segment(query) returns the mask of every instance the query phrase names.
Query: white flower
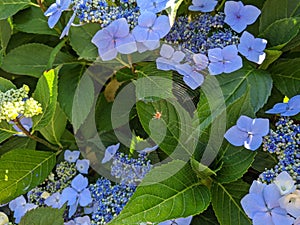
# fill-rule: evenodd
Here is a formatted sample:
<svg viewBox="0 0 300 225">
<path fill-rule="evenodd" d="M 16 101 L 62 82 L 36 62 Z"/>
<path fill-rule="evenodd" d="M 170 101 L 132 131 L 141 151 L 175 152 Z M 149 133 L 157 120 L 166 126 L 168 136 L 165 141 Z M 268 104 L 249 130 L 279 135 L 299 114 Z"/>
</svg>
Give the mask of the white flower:
<svg viewBox="0 0 300 225">
<path fill-rule="evenodd" d="M 281 195 L 284 195 L 289 194 L 295 191 L 296 188 L 295 183 L 295 182 L 289 174 L 285 171 L 283 171 L 275 178 L 274 183 L 276 184 L 280 191 Z"/>
</svg>

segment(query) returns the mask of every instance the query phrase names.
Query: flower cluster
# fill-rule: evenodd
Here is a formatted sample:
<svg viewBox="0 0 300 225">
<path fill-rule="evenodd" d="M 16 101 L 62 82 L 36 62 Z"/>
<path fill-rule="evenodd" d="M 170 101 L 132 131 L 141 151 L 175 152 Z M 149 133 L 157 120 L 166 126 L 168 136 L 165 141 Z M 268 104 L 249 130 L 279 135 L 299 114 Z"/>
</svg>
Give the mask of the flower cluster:
<svg viewBox="0 0 300 225">
<path fill-rule="evenodd" d="M 41 113 L 42 113 L 42 109 L 41 104 L 32 98 L 29 98 L 28 94 L 29 92 L 29 87 L 26 85 L 22 85 L 24 86 L 19 89 L 11 89 L 5 92 L 0 92 L 0 122 L 1 120 L 5 120 L 8 122 L 14 120 L 19 117 L 32 117 Z"/>
</svg>

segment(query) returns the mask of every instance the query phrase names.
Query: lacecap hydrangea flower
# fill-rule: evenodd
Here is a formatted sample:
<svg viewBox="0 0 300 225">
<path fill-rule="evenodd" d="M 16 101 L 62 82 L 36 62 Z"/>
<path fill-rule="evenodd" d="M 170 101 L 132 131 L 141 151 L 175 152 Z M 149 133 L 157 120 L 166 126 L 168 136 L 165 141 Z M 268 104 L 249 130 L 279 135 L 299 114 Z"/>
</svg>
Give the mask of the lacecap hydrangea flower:
<svg viewBox="0 0 300 225">
<path fill-rule="evenodd" d="M 62 14 L 62 12 L 68 9 L 71 3 L 71 0 L 56 0 L 56 2 L 51 5 L 44 14 L 45 16 L 49 17 L 48 22 L 49 27 L 52 28 L 53 28 L 60 18 Z"/>
<path fill-rule="evenodd" d="M 35 207 L 39 207 L 36 205 L 31 203 L 27 203 L 26 200 L 23 195 L 21 195 L 15 199 L 11 201 L 10 200 L 9 206 L 10 210 L 14 212 L 15 223 L 19 223 L 21 219 L 26 213 L 28 211 L 37 208 Z"/>
<path fill-rule="evenodd" d="M 191 11 L 209 12 L 213 11 L 218 2 L 219 1 L 213 0 L 193 0 L 192 3 L 194 5 L 189 6 L 188 10 L 189 9 Z"/>
<path fill-rule="evenodd" d="M 297 115 L 300 111 L 300 95 L 297 95 L 293 97 L 286 103 L 278 103 L 273 106 L 273 108 L 267 111 L 266 112 L 266 113 L 271 114 L 279 114 L 282 116 L 292 116 Z"/>
<path fill-rule="evenodd" d="M 229 129 L 225 134 L 224 136 L 227 140 L 229 142 L 233 145 L 236 146 L 243 146 L 248 149 L 251 150 L 256 150 L 261 144 L 263 140 L 263 136 L 267 135 L 269 132 L 269 120 L 260 118 L 253 119 L 243 115 L 237 120 L 237 124 Z"/>
<path fill-rule="evenodd" d="M 156 13 L 158 13 L 170 6 L 173 2 L 172 0 L 136 0 L 137 4 L 141 11 L 148 11 Z"/>
</svg>

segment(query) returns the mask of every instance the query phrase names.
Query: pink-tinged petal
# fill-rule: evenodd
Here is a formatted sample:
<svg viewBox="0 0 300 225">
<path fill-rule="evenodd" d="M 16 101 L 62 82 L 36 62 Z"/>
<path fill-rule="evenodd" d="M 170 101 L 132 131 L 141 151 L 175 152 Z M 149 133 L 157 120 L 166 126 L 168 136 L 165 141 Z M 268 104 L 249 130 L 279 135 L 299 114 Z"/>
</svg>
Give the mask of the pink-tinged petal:
<svg viewBox="0 0 300 225">
<path fill-rule="evenodd" d="M 255 120 L 254 118 L 251 129 L 251 133 L 254 135 L 258 135 L 263 136 L 267 135 L 269 132 L 269 121 L 268 119 L 256 118 Z"/>
<path fill-rule="evenodd" d="M 267 212 L 258 212 L 260 213 L 256 213 L 253 217 L 253 225 L 274 225 L 274 223 L 273 223 L 271 214 Z"/>
<path fill-rule="evenodd" d="M 171 58 L 174 53 L 174 48 L 169 45 L 165 44 L 163 44 L 160 51 L 160 55 L 165 58 L 171 59 Z"/>
<path fill-rule="evenodd" d="M 162 38 L 166 36 L 169 32 L 171 28 L 169 18 L 167 16 L 163 15 L 161 16 L 159 16 L 156 20 L 154 24 L 152 29 L 157 33 L 158 33 L 160 39 L 161 38 Z"/>
<path fill-rule="evenodd" d="M 121 38 L 118 38 L 116 41 L 116 48 L 118 51 L 119 52 L 123 54 L 129 54 L 137 51 L 136 41 L 135 41 L 134 37 L 130 34 L 125 37 Z"/>
<path fill-rule="evenodd" d="M 242 131 L 246 132 L 250 132 L 252 128 L 253 119 L 247 116 L 242 115 L 242 117 L 241 115 L 237 121 L 237 127 Z"/>
<path fill-rule="evenodd" d="M 142 13 L 139 17 L 138 20 L 138 25 L 146 28 L 151 28 L 154 24 L 156 20 L 157 17 L 155 13 L 147 11 L 143 12 Z"/>
<path fill-rule="evenodd" d="M 90 191 L 87 189 L 83 190 L 80 194 L 79 198 L 79 202 L 80 206 L 86 207 L 84 206 L 86 206 L 92 202 L 92 199 Z"/>
<path fill-rule="evenodd" d="M 262 195 L 256 194 L 248 194 L 242 198 L 241 203 L 242 206 L 244 210 L 248 217 L 252 219 L 257 213 L 267 211 L 267 209 L 265 205 L 265 202 Z"/>
<path fill-rule="evenodd" d="M 263 194 L 267 207 L 270 209 L 278 207 L 280 207 L 279 202 L 279 198 L 280 200 L 281 196 L 280 192 L 278 188 L 275 184 L 271 183 L 264 188 L 263 193 Z"/>
<path fill-rule="evenodd" d="M 247 22 L 247 25 L 253 24 L 257 19 L 261 12 L 257 7 L 251 5 L 248 5 L 244 6 L 241 10 L 241 15 L 246 18 Z"/>
<path fill-rule="evenodd" d="M 149 33 L 149 29 L 144 27 L 138 26 L 137 26 L 132 30 L 132 34 L 137 42 L 143 42 L 147 40 L 148 38 Z"/>
<path fill-rule="evenodd" d="M 249 135 L 247 139 L 245 140 L 244 145 L 245 148 L 253 151 L 259 148 L 262 143 L 262 139 L 263 140 L 261 136 L 257 135 Z"/>
<path fill-rule="evenodd" d="M 247 133 L 240 130 L 237 126 L 234 126 L 227 130 L 224 136 L 226 140 L 230 143 L 235 146 L 240 146 L 244 145 L 244 141 L 247 139 L 248 135 Z"/>
</svg>

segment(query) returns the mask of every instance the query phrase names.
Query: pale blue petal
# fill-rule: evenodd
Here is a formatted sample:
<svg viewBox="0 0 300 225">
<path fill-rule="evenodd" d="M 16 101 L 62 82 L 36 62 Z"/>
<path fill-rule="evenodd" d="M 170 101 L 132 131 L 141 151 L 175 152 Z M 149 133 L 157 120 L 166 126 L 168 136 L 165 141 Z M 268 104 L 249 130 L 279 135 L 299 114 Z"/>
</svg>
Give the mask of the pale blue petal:
<svg viewBox="0 0 300 225">
<path fill-rule="evenodd" d="M 233 1 L 227 1 L 226 0 L 224 9 L 225 17 L 224 22 L 231 26 L 237 23 L 237 15 L 239 15 L 240 11 L 240 10 L 243 6 L 243 3 L 241 1 L 237 2 Z"/>
<path fill-rule="evenodd" d="M 197 72 L 193 71 L 192 73 L 183 77 L 184 82 L 193 90 L 194 90 L 202 85 L 204 81 L 204 79 L 203 75 Z"/>
<path fill-rule="evenodd" d="M 144 149 L 137 151 L 140 153 L 149 153 L 153 151 L 158 150 L 156 149 L 160 146 L 156 145 L 152 147 L 148 147 Z"/>
<path fill-rule="evenodd" d="M 65 10 L 68 9 L 71 3 L 71 0 L 61 0 L 61 10 Z"/>
<path fill-rule="evenodd" d="M 236 45 L 231 45 L 224 47 L 222 50 L 222 55 L 224 60 L 233 61 L 235 61 L 238 55 L 238 51 Z"/>
<path fill-rule="evenodd" d="M 265 188 L 266 184 L 264 183 L 262 183 L 258 181 L 254 180 L 249 190 L 249 193 L 262 195 L 263 189 Z"/>
<path fill-rule="evenodd" d="M 247 139 L 248 135 L 247 133 L 242 131 L 235 125 L 236 126 L 234 126 L 227 130 L 224 136 L 226 140 L 230 143 L 235 146 L 240 146 L 244 145 L 244 141 Z"/>
<path fill-rule="evenodd" d="M 174 69 L 173 63 L 172 61 L 167 59 L 163 57 L 158 57 L 156 60 L 157 69 L 163 70 L 166 71 Z"/>
<path fill-rule="evenodd" d="M 232 59 L 230 60 L 232 61 L 225 62 L 224 67 L 224 72 L 226 73 L 230 73 L 238 70 L 243 67 L 242 58 L 240 56 L 236 56 L 236 58 Z"/>
<path fill-rule="evenodd" d="M 48 26 L 52 29 L 56 24 L 60 18 L 60 17 L 62 13 L 61 11 L 57 11 L 55 12 L 49 17 L 48 22 Z"/>
<path fill-rule="evenodd" d="M 269 209 L 277 207 L 280 207 L 278 199 L 279 200 L 281 197 L 281 195 L 279 190 L 277 186 L 273 183 L 266 186 L 263 191 L 263 195 L 267 206 Z"/>
<path fill-rule="evenodd" d="M 191 72 L 192 74 L 193 69 L 192 66 L 191 66 L 187 63 L 183 63 L 185 64 L 176 65 L 175 68 L 178 73 L 184 76 L 188 76 Z"/>
<path fill-rule="evenodd" d="M 206 55 L 202 54 L 194 54 L 193 56 L 193 60 L 197 69 L 197 70 L 201 70 L 205 69 L 208 65 L 208 59 Z"/>
<path fill-rule="evenodd" d="M 50 6 L 45 12 L 44 15 L 48 17 L 49 16 L 50 16 L 54 13 L 58 11 L 58 8 L 56 3 L 54 3 L 51 5 Z"/>
<path fill-rule="evenodd" d="M 185 53 L 181 51 L 175 51 L 172 57 L 172 61 L 176 62 L 174 63 L 179 63 L 184 59 L 185 55 Z"/>
<path fill-rule="evenodd" d="M 77 175 L 72 181 L 71 183 L 72 189 L 73 187 L 76 191 L 80 192 L 88 186 L 88 179 L 82 175 L 81 174 Z"/>
<path fill-rule="evenodd" d="M 169 19 L 167 16 L 163 15 L 161 16 L 159 16 L 156 20 L 152 28 L 157 34 L 158 32 L 159 38 L 162 38 L 166 36 L 169 32 L 171 28 L 170 24 Z"/>
<path fill-rule="evenodd" d="M 116 57 L 118 53 L 117 48 L 116 50 L 115 45 L 113 41 L 108 42 L 108 44 L 110 45 L 105 48 L 98 48 L 98 51 L 100 56 L 103 61 L 106 61 L 116 58 Z"/>
<path fill-rule="evenodd" d="M 190 216 L 186 218 L 181 218 L 175 219 L 175 222 L 179 225 L 189 225 L 191 222 L 193 217 L 191 216 Z"/>
<path fill-rule="evenodd" d="M 68 217 L 71 218 L 75 213 L 77 209 L 78 203 L 78 202 L 77 200 L 74 204 L 70 205 L 69 210 Z"/>
<path fill-rule="evenodd" d="M 224 64 L 221 62 L 211 62 L 208 66 L 208 68 L 210 75 L 218 75 L 224 72 Z"/>
<path fill-rule="evenodd" d="M 255 120 L 254 118 L 251 129 L 251 133 L 255 135 L 265 136 L 266 135 L 269 133 L 269 121 L 268 119 L 256 118 Z"/>
<path fill-rule="evenodd" d="M 61 201 L 63 205 L 64 203 L 68 202 L 68 205 L 72 205 L 76 202 L 77 198 L 77 193 L 78 195 L 77 191 L 72 188 L 69 187 L 65 188 L 62 192 L 61 197 Z"/>
<path fill-rule="evenodd" d="M 129 54 L 137 51 L 136 41 L 135 41 L 134 37 L 130 34 L 125 37 L 120 38 L 116 39 L 116 48 L 118 51 L 119 52 L 123 54 Z"/>
<path fill-rule="evenodd" d="M 255 38 L 253 42 L 253 46 L 256 51 L 261 52 L 265 50 L 267 44 L 267 40 L 259 38 Z"/>
<path fill-rule="evenodd" d="M 147 12 L 142 12 L 138 19 L 138 25 L 143 27 L 149 29 L 153 26 L 155 22 L 157 17 L 155 13 L 146 11 Z"/>
<path fill-rule="evenodd" d="M 300 109 L 300 95 L 299 95 L 292 97 L 288 102 L 288 107 L 291 109 Z"/>
<path fill-rule="evenodd" d="M 279 114 L 287 111 L 288 107 L 288 104 L 286 103 L 278 103 L 274 105 L 272 109 L 266 111 L 266 113 L 271 114 Z"/>
<path fill-rule="evenodd" d="M 242 115 L 242 117 L 241 115 L 237 121 L 237 127 L 242 131 L 246 132 L 250 132 L 252 129 L 253 119 L 247 116 Z"/>
<path fill-rule="evenodd" d="M 160 51 L 160 55 L 165 58 L 171 59 L 171 58 L 174 53 L 174 48 L 169 45 L 165 44 L 163 44 Z"/>
<path fill-rule="evenodd" d="M 148 50 L 150 50 L 141 42 L 136 42 L 137 50 L 139 53 L 142 53 Z"/>
<path fill-rule="evenodd" d="M 112 145 L 106 148 L 105 155 L 102 161 L 102 164 L 107 162 L 111 160 L 118 150 L 120 146 L 120 143 L 119 143 L 115 145 Z"/>
<path fill-rule="evenodd" d="M 248 217 L 252 219 L 258 212 L 265 212 L 267 209 L 265 205 L 265 202 L 262 195 L 254 194 L 248 194 L 242 198 L 241 203 L 242 206 L 244 210 Z"/>
<path fill-rule="evenodd" d="M 143 42 L 147 40 L 148 38 L 149 33 L 149 29 L 144 27 L 142 27 L 138 25 L 139 26 L 137 26 L 132 30 L 132 34 L 137 42 Z"/>
<path fill-rule="evenodd" d="M 79 158 L 80 152 L 81 151 L 74 151 L 66 150 L 64 153 L 64 159 L 69 162 L 72 163 L 77 162 L 75 161 Z"/>
<path fill-rule="evenodd" d="M 192 5 L 191 5 L 187 8 L 191 11 L 201 11 L 202 8 L 198 6 Z"/>
<path fill-rule="evenodd" d="M 233 25 L 231 25 L 231 28 L 235 31 L 239 33 L 246 29 L 247 25 L 245 21 L 244 22 L 242 17 L 241 19 L 240 19 Z"/>
<path fill-rule="evenodd" d="M 280 208 L 276 208 L 272 210 L 272 219 L 274 223 L 274 225 L 290 225 L 294 224 L 295 219 L 294 219 L 286 214 L 286 213 L 285 210 Z M 283 214 L 284 212 L 285 212 L 285 214 Z"/>
<path fill-rule="evenodd" d="M 285 112 L 280 114 L 282 115 L 280 116 L 292 116 L 297 115 L 300 111 L 300 109 L 289 109 Z"/>
<path fill-rule="evenodd" d="M 253 225 L 274 225 L 274 223 L 273 223 L 271 214 L 266 212 L 259 212 L 255 214 L 253 218 Z"/>
<path fill-rule="evenodd" d="M 86 189 L 82 191 L 79 196 L 79 202 L 80 206 L 84 207 L 91 203 L 92 202 L 92 198 L 91 195 L 90 190 Z"/>
<path fill-rule="evenodd" d="M 222 51 L 222 49 L 220 48 L 215 48 L 213 49 L 209 49 L 208 52 L 208 57 L 210 61 L 210 62 L 215 63 L 213 62 L 218 62 L 223 60 Z"/>
<path fill-rule="evenodd" d="M 78 170 L 80 173 L 87 174 L 88 172 L 89 167 L 90 163 L 90 161 L 86 159 L 81 159 L 83 160 L 77 160 L 76 165 L 77 172 Z"/>
<path fill-rule="evenodd" d="M 254 62 L 258 64 L 260 64 L 265 60 L 266 56 L 267 55 L 263 52 L 258 52 L 254 50 L 250 50 L 252 51 L 249 51 L 247 56 L 245 56 L 248 60 Z"/>
<path fill-rule="evenodd" d="M 197 10 L 192 10 L 193 11 L 209 12 L 213 11 L 218 2 L 214 0 L 194 0 L 192 1 L 193 5 L 195 5 L 192 9 L 197 8 Z M 189 10 L 190 10 L 191 7 L 190 5 Z"/>
<path fill-rule="evenodd" d="M 241 14 L 245 19 L 247 21 L 247 25 L 253 24 L 257 19 L 261 12 L 258 8 L 252 5 L 247 5 L 243 7 L 240 12 Z"/>
<path fill-rule="evenodd" d="M 149 35 L 147 40 L 145 42 L 144 40 L 144 44 L 149 50 L 153 50 L 156 49 L 160 42 L 159 41 L 159 35 L 155 32 L 151 31 L 153 32 L 149 32 Z"/>
<path fill-rule="evenodd" d="M 68 36 L 70 28 L 75 18 L 76 14 L 75 11 L 69 20 L 66 26 L 63 30 L 60 36 L 60 39 L 64 37 L 64 36 Z"/>
<path fill-rule="evenodd" d="M 257 135 L 249 135 L 246 140 L 245 139 L 244 146 L 245 148 L 253 151 L 259 148 L 261 144 L 263 139 L 262 138 L 261 136 Z"/>
</svg>

